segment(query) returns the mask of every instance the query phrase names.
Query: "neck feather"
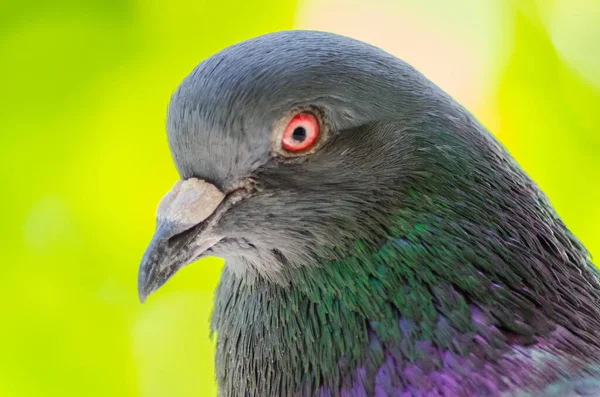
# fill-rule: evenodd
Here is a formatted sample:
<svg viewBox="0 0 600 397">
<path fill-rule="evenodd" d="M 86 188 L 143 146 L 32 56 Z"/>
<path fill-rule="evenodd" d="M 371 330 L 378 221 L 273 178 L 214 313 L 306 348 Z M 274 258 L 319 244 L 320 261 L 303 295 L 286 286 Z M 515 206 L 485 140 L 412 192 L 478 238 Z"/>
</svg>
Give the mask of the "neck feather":
<svg viewBox="0 0 600 397">
<path fill-rule="evenodd" d="M 374 395 L 378 387 L 407 390 L 427 378 L 431 382 L 454 382 L 465 387 L 492 387 L 498 392 L 511 387 L 534 387 L 539 377 L 547 379 L 552 370 L 557 377 L 579 369 L 589 361 L 600 356 L 598 288 L 584 249 L 563 229 L 546 237 L 526 236 L 529 246 L 468 222 L 446 221 L 437 223 L 435 215 L 424 218 L 407 210 L 389 230 L 389 235 L 376 248 L 356 241 L 352 253 L 339 260 L 319 260 L 318 267 L 303 267 L 290 271 L 287 284 L 281 285 L 258 278 L 251 281 L 225 269 L 216 293 L 212 327 L 218 333 L 217 356 L 217 375 L 222 396 L 260 395 L 265 396 L 349 396 Z M 517 368 L 526 368 L 520 381 L 506 384 L 503 375 Z"/>
</svg>

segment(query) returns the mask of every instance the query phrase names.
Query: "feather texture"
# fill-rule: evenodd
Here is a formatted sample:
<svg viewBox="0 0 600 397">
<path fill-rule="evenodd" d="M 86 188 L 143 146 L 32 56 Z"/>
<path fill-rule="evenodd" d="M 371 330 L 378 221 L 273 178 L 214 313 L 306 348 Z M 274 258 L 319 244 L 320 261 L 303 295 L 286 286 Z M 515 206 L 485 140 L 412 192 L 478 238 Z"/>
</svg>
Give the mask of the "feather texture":
<svg viewBox="0 0 600 397">
<path fill-rule="evenodd" d="M 182 179 L 193 177 L 210 182 L 225 192 L 250 179 L 257 193 L 232 206 L 215 223 L 211 232 L 221 239 L 205 253 L 225 257 L 226 265 L 216 292 L 212 328 L 217 335 L 216 373 L 221 397 L 396 397 L 415 396 L 476 397 L 594 395 L 598 390 L 600 355 L 600 281 L 586 250 L 563 224 L 544 195 L 493 136 L 465 109 L 409 65 L 379 49 L 345 37 L 320 32 L 292 31 L 267 35 L 231 46 L 200 63 L 173 94 L 167 118 L 168 143 Z M 324 136 L 319 148 L 291 161 L 273 154 L 277 126 L 288 116 L 303 109 L 318 115 Z M 189 242 L 199 235 L 193 227 L 179 241 Z"/>
</svg>

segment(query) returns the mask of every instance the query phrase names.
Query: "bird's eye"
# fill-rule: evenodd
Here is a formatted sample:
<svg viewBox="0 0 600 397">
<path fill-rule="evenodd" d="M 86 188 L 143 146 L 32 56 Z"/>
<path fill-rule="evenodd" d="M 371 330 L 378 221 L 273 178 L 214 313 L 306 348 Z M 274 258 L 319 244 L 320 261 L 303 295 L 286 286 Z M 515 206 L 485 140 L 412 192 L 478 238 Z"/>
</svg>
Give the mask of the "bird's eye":
<svg viewBox="0 0 600 397">
<path fill-rule="evenodd" d="M 319 134 L 319 124 L 317 118 L 313 115 L 309 113 L 301 113 L 295 116 L 294 116 L 285 129 L 282 140 L 282 145 L 285 150 L 292 152 L 299 152 L 309 149 L 316 141 Z"/>
</svg>

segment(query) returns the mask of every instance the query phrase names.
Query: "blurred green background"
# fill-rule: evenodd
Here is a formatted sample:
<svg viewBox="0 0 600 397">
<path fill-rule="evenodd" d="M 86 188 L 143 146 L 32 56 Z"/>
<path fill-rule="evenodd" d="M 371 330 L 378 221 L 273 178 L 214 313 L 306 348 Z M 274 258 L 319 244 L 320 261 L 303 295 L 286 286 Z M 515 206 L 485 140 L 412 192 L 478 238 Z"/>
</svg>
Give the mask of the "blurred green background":
<svg viewBox="0 0 600 397">
<path fill-rule="evenodd" d="M 169 156 L 164 129 L 165 111 L 171 91 L 199 61 L 225 46 L 262 33 L 289 28 L 303 28 L 335 31 L 374 43 L 413 64 L 473 112 L 501 140 L 548 195 L 562 218 L 593 254 L 600 255 L 600 133 L 600 3 L 596 0 L 535 1 L 469 0 L 381 1 L 307 0 L 303 1 L 101 0 L 78 1 L 0 0 L 0 162 L 2 225 L 0 231 L 1 257 L 0 396 L 214 396 L 212 344 L 207 334 L 212 295 L 222 263 L 210 259 L 186 268 L 142 306 L 137 300 L 136 277 L 138 262 L 153 230 L 155 205 L 177 178 Z"/>
</svg>

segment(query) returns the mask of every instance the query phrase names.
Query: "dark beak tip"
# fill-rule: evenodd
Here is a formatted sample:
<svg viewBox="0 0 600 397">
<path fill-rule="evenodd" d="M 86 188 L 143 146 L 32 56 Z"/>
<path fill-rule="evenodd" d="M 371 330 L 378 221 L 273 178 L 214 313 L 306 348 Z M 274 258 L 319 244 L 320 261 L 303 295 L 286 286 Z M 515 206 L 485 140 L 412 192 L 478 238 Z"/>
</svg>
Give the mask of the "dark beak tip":
<svg viewBox="0 0 600 397">
<path fill-rule="evenodd" d="M 175 272 L 170 267 L 167 270 L 159 271 L 156 263 L 143 259 L 139 270 L 137 284 L 139 302 L 143 304 L 149 296 L 165 284 Z"/>
<path fill-rule="evenodd" d="M 145 270 L 146 270 L 145 261 L 142 261 L 138 275 L 137 285 L 139 302 L 143 304 L 152 292 L 151 288 L 153 283 L 152 279 Z"/>
<path fill-rule="evenodd" d="M 146 272 L 141 272 L 138 276 L 138 297 L 141 304 L 145 303 L 148 297 L 160 286 L 157 282 L 157 279 L 154 277 L 152 271 L 150 274 L 146 274 Z"/>
<path fill-rule="evenodd" d="M 139 290 L 138 293 L 138 297 L 141 304 L 144 304 L 148 296 L 144 291 Z"/>
</svg>

